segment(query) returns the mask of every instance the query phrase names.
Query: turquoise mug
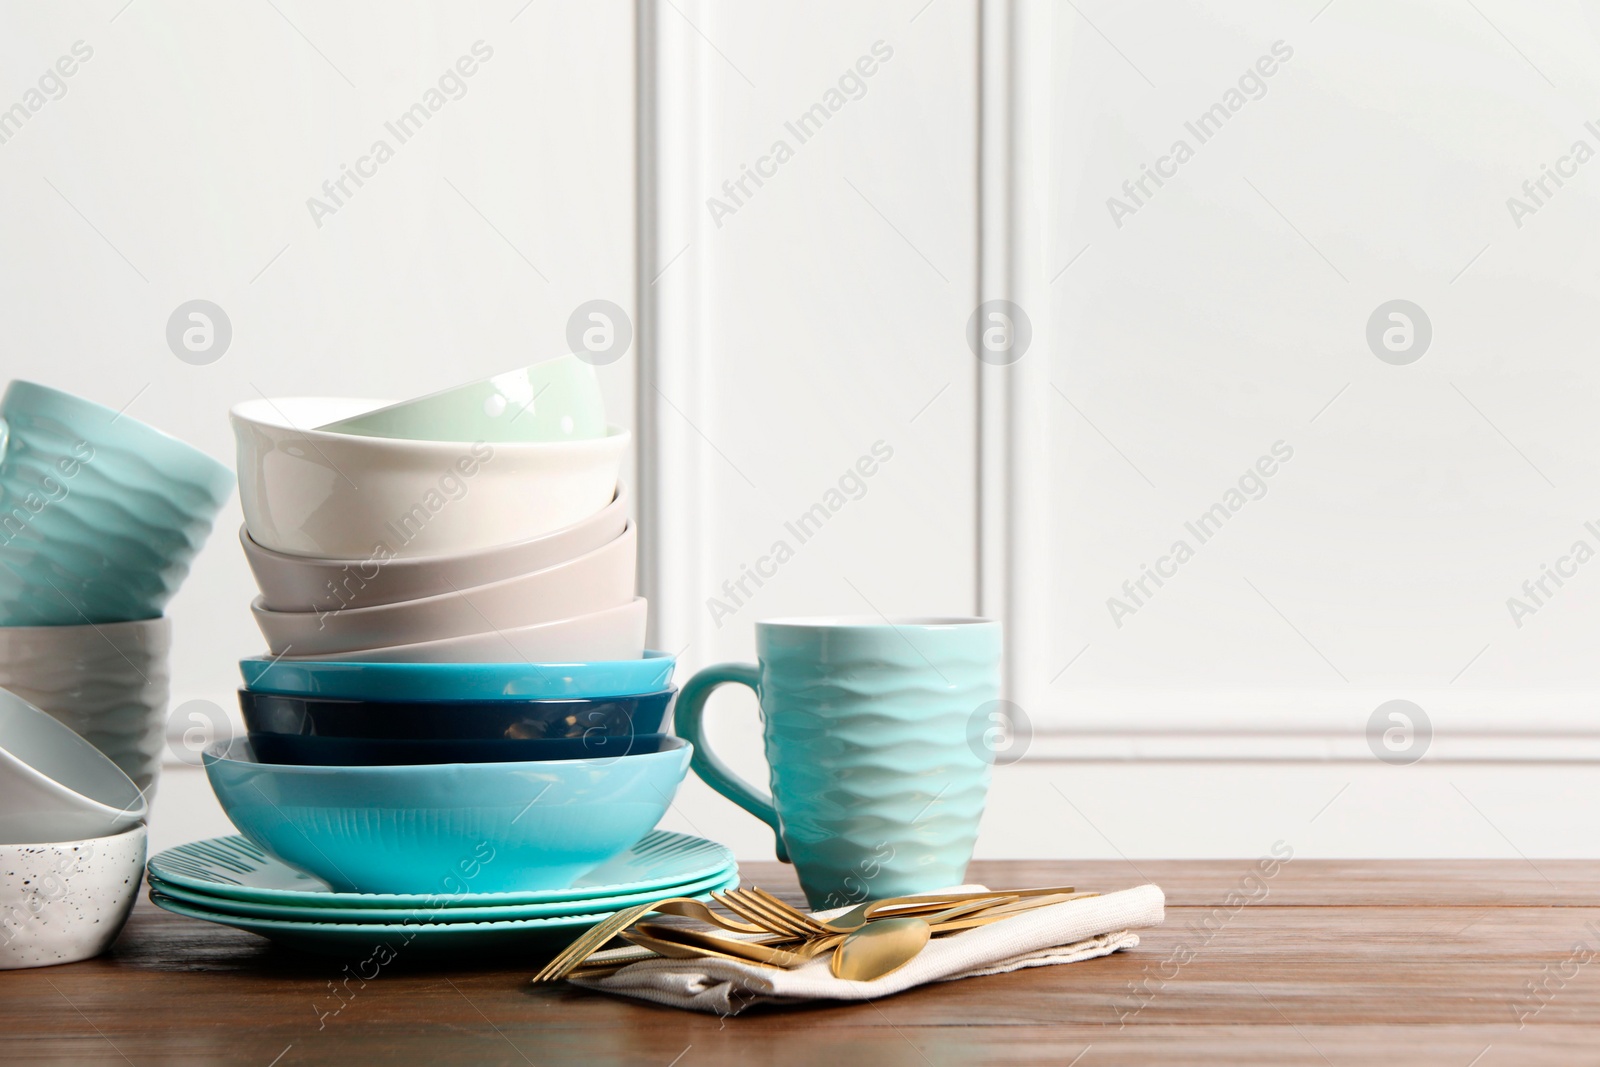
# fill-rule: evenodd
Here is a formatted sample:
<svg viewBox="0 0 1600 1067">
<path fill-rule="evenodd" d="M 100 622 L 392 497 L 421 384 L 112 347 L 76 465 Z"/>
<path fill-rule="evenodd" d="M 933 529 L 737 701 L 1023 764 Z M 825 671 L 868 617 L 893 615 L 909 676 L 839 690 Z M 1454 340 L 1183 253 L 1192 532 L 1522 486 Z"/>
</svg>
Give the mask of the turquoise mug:
<svg viewBox="0 0 1600 1067">
<path fill-rule="evenodd" d="M 822 909 L 962 884 L 985 806 L 993 756 L 984 731 L 993 724 L 987 712 L 999 695 L 1002 637 L 999 623 L 978 618 L 873 618 L 776 619 L 756 623 L 758 665 L 721 664 L 699 671 L 681 690 L 674 715 L 676 731 L 693 744 L 692 768 L 709 786 L 772 827 L 780 860 L 792 862 L 811 906 Z M 743 780 L 718 758 L 703 732 L 702 715 L 712 691 L 731 682 L 754 689 L 759 703 L 770 779 L 770 795 Z"/>
<path fill-rule="evenodd" d="M 129 416 L 72 395 L 29 382 L 14 381 L 0 400 L 0 626 L 26 626 L 121 622 L 159 617 L 180 585 L 234 484 L 233 471 L 204 453 Z"/>
</svg>

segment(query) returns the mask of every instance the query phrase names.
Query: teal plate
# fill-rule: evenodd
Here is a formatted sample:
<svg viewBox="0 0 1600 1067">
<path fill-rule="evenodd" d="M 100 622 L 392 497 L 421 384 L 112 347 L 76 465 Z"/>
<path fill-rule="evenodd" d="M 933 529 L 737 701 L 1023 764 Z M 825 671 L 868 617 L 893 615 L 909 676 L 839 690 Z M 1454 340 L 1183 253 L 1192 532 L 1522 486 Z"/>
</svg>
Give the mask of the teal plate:
<svg viewBox="0 0 1600 1067">
<path fill-rule="evenodd" d="M 538 904 L 507 904 L 483 906 L 466 906 L 437 902 L 428 906 L 403 907 L 272 904 L 236 899 L 180 886 L 151 875 L 150 890 L 189 906 L 232 916 L 312 922 L 401 923 L 433 923 L 438 924 L 529 919 L 615 911 L 662 898 L 663 893 L 675 896 L 694 896 L 719 889 L 736 871 L 727 868 L 711 876 L 682 885 L 635 893 Z M 352 894 L 329 894 L 343 901 L 360 895 Z"/>
<path fill-rule="evenodd" d="M 602 912 L 508 921 L 460 923 L 344 923 L 284 921 L 223 914 L 176 900 L 154 890 L 149 897 L 156 906 L 182 916 L 255 933 L 292 950 L 345 958 L 358 967 L 381 969 L 397 959 L 448 959 L 452 962 L 466 962 L 465 957 L 553 953 L 559 951 L 586 930 L 615 912 Z M 737 887 L 740 881 L 735 874 L 712 888 L 718 892 Z M 657 899 L 681 894 L 664 892 Z M 710 890 L 696 896 L 707 900 Z"/>
<path fill-rule="evenodd" d="M 382 907 L 431 910 L 437 906 L 470 907 L 571 903 L 599 898 L 656 892 L 725 874 L 738 866 L 733 853 L 725 846 L 691 835 L 656 829 L 627 851 L 599 866 L 569 888 L 490 893 L 388 894 L 337 893 L 321 880 L 286 865 L 238 835 L 198 841 L 161 852 L 148 861 L 151 878 L 212 897 L 271 904 L 316 907 Z"/>
</svg>

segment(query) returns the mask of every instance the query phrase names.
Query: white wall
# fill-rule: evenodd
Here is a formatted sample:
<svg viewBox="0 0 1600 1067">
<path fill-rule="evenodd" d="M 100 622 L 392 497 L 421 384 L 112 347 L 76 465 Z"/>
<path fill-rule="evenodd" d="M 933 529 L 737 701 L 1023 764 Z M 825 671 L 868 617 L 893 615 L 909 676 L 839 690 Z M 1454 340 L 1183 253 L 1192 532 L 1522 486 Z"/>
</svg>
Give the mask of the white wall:
<svg viewBox="0 0 1600 1067">
<path fill-rule="evenodd" d="M 1053 676 L 1077 652 L 1088 649 L 1053 689 L 1067 707 L 1095 704 L 1095 690 L 1194 691 L 1349 693 L 1346 709 L 1364 715 L 1392 690 L 1434 690 L 1437 714 L 1496 693 L 1508 709 L 1537 709 L 1545 692 L 1595 689 L 1590 652 L 1600 636 L 1594 574 L 1583 569 L 1519 626 L 1506 603 L 1581 538 L 1593 548 L 1600 434 L 1592 412 L 1600 371 L 1588 355 L 1599 285 L 1591 236 L 1600 207 L 1592 168 L 1580 168 L 1537 212 L 1515 220 L 1506 201 L 1582 141 L 1598 152 L 1595 5 L 1406 3 L 1089 3 L 1055 20 L 1049 271 L 1065 270 L 1050 289 L 1052 426 L 1054 526 L 1050 559 L 1052 656 L 1036 668 Z M 1367 346 L 1368 316 L 1394 298 L 1418 303 L 1432 322 L 1432 346 L 1412 365 L 1383 363 Z M 1280 440 L 1294 454 L 1209 544 L 1184 529 Z M 1106 604 L 1182 538 L 1196 556 L 1119 626 Z M 1136 204 L 1120 187 L 1184 140 L 1195 155 L 1132 211 L 1114 220 L 1107 199 Z M 1248 82 L 1244 105 L 1205 143 L 1186 127 L 1276 50 L 1272 76 Z"/>
<path fill-rule="evenodd" d="M 132 5 L 0 5 L 0 101 L 7 107 L 78 40 L 94 50 L 66 87 L 0 147 L 0 242 L 7 373 L 70 389 L 156 425 L 233 464 L 227 407 L 249 397 L 316 393 L 387 397 L 415 395 L 563 352 L 568 315 L 594 297 L 631 305 L 633 233 L 632 10 L 623 0 L 586 5 L 272 4 L 184 5 L 141 1 Z M 255 589 L 234 538 L 241 518 L 233 502 L 175 603 L 174 702 L 200 697 L 231 707 L 237 659 L 262 649 L 247 608 Z M 209 366 L 181 363 L 165 343 L 166 319 L 179 304 L 197 297 L 219 303 L 233 323 L 232 347 Z M 480 40 L 492 54 L 414 138 L 401 145 L 386 128 Z M 306 203 L 345 165 L 354 166 L 383 137 L 396 153 L 336 214 L 315 220 Z M 632 422 L 632 355 L 600 369 L 614 419 Z"/>
<path fill-rule="evenodd" d="M 1305 855 L 1592 855 L 1600 843 L 1547 814 L 1593 802 L 1599 721 L 1584 648 L 1598 635 L 1580 577 L 1517 628 L 1505 601 L 1580 536 L 1594 485 L 1585 318 L 1596 293 L 1581 217 L 1594 203 L 1581 178 L 1518 229 L 1504 201 L 1580 135 L 1595 45 L 1586 7 L 1479 13 L 1447 4 L 1049 4 L 835 7 L 775 34 L 794 58 L 847 55 L 873 15 L 910 66 L 936 52 L 942 96 L 927 86 L 913 114 L 875 86 L 829 126 L 868 140 L 804 156 L 712 233 L 695 196 L 753 157 L 807 81 L 742 35 L 757 16 L 734 4 L 702 3 L 664 17 L 670 131 L 661 251 L 688 250 L 662 279 L 673 288 L 659 372 L 678 384 L 660 436 L 685 459 L 665 474 L 678 547 L 663 619 L 690 662 L 750 653 L 750 615 L 872 606 L 889 613 L 978 605 L 1005 615 L 1016 660 L 1012 690 L 1034 727 L 1027 761 L 1001 771 L 980 851 L 990 855 L 1249 854 L 1283 817 L 1306 807 Z M 720 631 L 691 611 L 759 550 L 769 500 L 807 502 L 806 462 L 846 451 L 867 424 L 889 427 L 908 396 L 949 379 L 938 429 L 912 453 L 943 472 L 907 499 L 866 498 L 846 516 L 863 528 L 848 560 L 796 563 Z M 980 295 L 1022 300 L 1036 345 L 1011 367 L 976 367 L 961 335 Z M 1365 338 L 1373 311 L 1394 298 L 1420 303 L 1435 329 L 1429 351 L 1408 366 L 1381 361 Z M 1294 453 L 1207 545 L 1183 529 L 1281 441 Z M 829 382 L 842 399 L 819 406 L 790 354 L 822 318 L 834 343 L 804 358 L 819 371 L 859 336 L 887 339 Z M 1184 136 L 1198 151 L 1118 227 L 1106 202 Z M 1207 144 L 1184 130 L 1282 39 L 1273 72 Z M 1118 626 L 1106 602 L 1183 537 L 1197 554 Z M 907 184 L 858 219 L 832 204 L 842 179 L 864 168 L 899 168 Z M 1395 698 L 1423 708 L 1413 767 L 1375 758 L 1392 720 L 1373 713 Z M 761 774 L 751 703 L 729 696 L 723 729 L 747 774 Z M 806 421 L 805 453 L 774 469 L 768 459 L 798 411 Z M 852 289 L 793 314 L 819 278 L 849 277 Z M 983 164 L 950 151 L 983 109 Z M 960 246 L 973 258 L 962 286 L 944 265 Z M 874 377 L 899 351 L 917 354 L 889 380 Z M 872 592 L 851 576 L 853 561 L 873 562 Z M 947 124 L 922 140 L 936 100 Z"/>
<path fill-rule="evenodd" d="M 83 392 L 231 458 L 226 406 L 260 392 L 412 395 L 561 351 L 571 310 L 596 297 L 655 309 L 639 393 L 654 644 L 682 653 L 684 669 L 752 654 L 755 619 L 798 612 L 1003 612 L 1018 656 L 1013 691 L 1037 728 L 1026 761 L 999 771 L 981 855 L 1252 855 L 1282 836 L 1303 855 L 1597 855 L 1600 842 L 1549 814 L 1594 802 L 1592 760 L 1598 733 L 1586 656 L 1600 623 L 1584 570 L 1518 629 L 1504 601 L 1583 532 L 1596 482 L 1586 319 L 1596 293 L 1588 169 L 1517 228 L 1504 201 L 1585 133 L 1595 68 L 1592 6 L 1407 3 L 978 3 L 950 0 L 760 6 L 711 0 L 646 2 L 647 204 L 636 266 L 633 5 L 169 5 L 0 6 L 0 107 L 81 39 L 95 54 L 0 152 L 0 306 L 11 356 L 4 370 Z M 175 698 L 231 703 L 237 657 L 259 650 L 232 508 L 176 604 Z M 1280 438 L 1296 450 L 1268 488 L 1119 628 L 1105 603 Z M 316 226 L 305 202 L 481 38 L 495 55 L 339 212 Z M 1281 38 L 1295 55 L 1119 228 L 1105 204 Z M 707 605 L 879 440 L 895 451 L 859 495 L 729 617 Z M 1011 367 L 980 367 L 963 336 L 978 299 L 1009 294 L 1025 303 L 1036 345 Z M 1407 768 L 1372 759 L 1365 734 L 1373 707 L 1396 696 L 1419 702 L 1436 728 L 1428 759 Z M 196 296 L 219 302 L 234 322 L 233 348 L 208 367 L 180 363 L 163 340 L 171 310 Z M 227 830 L 197 771 L 174 768 L 157 798 L 156 846 Z M 1397 297 L 1427 309 L 1433 347 L 1408 367 L 1377 360 L 1363 336 L 1372 310 Z M 667 821 L 767 857 L 771 839 L 756 822 L 691 781 Z M 762 776 L 752 702 L 719 697 L 712 727 L 745 774 Z M 892 51 L 806 143 L 786 128 L 878 45 Z M 634 423 L 636 360 L 602 368 L 616 419 Z M 781 140 L 794 154 L 735 204 L 723 188 Z"/>
</svg>

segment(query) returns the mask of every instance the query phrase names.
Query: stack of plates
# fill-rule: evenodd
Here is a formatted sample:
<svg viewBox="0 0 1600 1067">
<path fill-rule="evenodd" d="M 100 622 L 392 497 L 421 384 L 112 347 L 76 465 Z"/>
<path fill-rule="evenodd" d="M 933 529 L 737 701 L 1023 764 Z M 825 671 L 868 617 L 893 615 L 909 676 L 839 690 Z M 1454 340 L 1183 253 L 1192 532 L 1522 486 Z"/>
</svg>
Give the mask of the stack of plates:
<svg viewBox="0 0 1600 1067">
<path fill-rule="evenodd" d="M 565 889 L 521 892 L 473 893 L 465 873 L 460 888 L 432 894 L 337 893 L 325 883 L 278 861 L 236 835 L 191 843 L 152 856 L 148 868 L 151 900 L 173 913 L 251 931 L 298 950 L 331 954 L 359 953 L 384 945 L 396 956 L 558 949 L 616 911 L 651 901 L 680 896 L 701 898 L 738 884 L 735 857 L 726 847 L 695 836 L 654 830 L 631 848 Z"/>
</svg>

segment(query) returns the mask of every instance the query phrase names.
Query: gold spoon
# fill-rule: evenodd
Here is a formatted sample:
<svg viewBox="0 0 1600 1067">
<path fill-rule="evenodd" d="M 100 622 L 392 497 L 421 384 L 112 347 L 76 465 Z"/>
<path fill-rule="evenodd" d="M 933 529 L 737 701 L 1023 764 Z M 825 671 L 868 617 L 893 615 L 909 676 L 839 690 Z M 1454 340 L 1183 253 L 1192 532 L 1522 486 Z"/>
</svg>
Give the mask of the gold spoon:
<svg viewBox="0 0 1600 1067">
<path fill-rule="evenodd" d="M 931 939 L 935 925 L 995 906 L 1014 903 L 1018 898 L 1013 895 L 988 897 L 964 902 L 946 910 L 924 917 L 905 916 L 875 919 L 847 935 L 834 952 L 830 970 L 835 977 L 855 981 L 873 981 L 895 971 L 915 958 Z"/>
<path fill-rule="evenodd" d="M 747 940 L 724 937 L 713 933 L 677 926 L 640 922 L 630 929 L 629 935 L 636 933 L 657 942 L 666 942 L 693 949 L 709 950 L 722 955 L 741 957 L 751 961 L 789 968 L 801 965 L 808 958 L 786 947 L 778 947 L 779 938 Z"/>
</svg>

